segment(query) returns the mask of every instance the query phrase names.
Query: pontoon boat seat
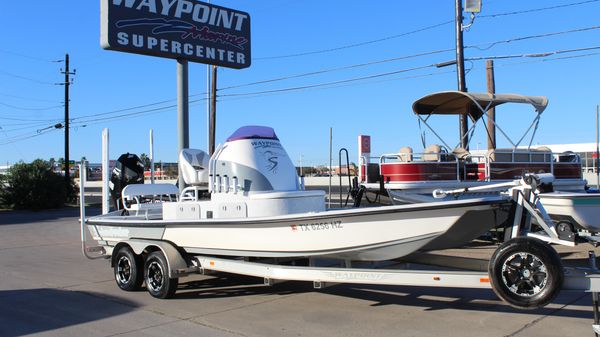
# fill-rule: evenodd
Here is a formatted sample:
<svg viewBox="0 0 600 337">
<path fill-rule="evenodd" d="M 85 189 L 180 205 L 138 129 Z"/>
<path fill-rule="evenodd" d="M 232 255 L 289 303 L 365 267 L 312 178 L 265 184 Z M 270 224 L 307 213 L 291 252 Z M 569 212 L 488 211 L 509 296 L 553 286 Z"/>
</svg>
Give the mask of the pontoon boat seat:
<svg viewBox="0 0 600 337">
<path fill-rule="evenodd" d="M 532 153 L 531 160 L 533 162 L 548 162 L 552 161 L 552 153 L 551 149 L 545 146 L 540 146 L 542 147 L 538 147 L 535 149 L 531 149 Z"/>
<path fill-rule="evenodd" d="M 413 159 L 413 150 L 411 147 L 407 146 L 406 146 L 404 147 L 403 147 L 399 150 L 398 155 L 399 160 L 403 162 L 411 162 Z"/>
<path fill-rule="evenodd" d="M 452 153 L 453 155 L 460 160 L 465 160 L 470 156 L 470 152 L 464 148 L 459 146 L 452 151 Z"/>
<path fill-rule="evenodd" d="M 209 157 L 207 153 L 201 150 L 193 149 L 184 149 L 180 152 L 179 159 L 179 169 L 186 184 L 194 186 L 207 185 L 208 183 L 208 175 Z"/>
<path fill-rule="evenodd" d="M 441 157 L 440 155 L 441 151 L 441 146 L 436 144 L 433 144 L 428 146 L 424 149 L 424 153 L 421 160 L 425 161 L 440 161 Z"/>
<path fill-rule="evenodd" d="M 513 162 L 513 149 L 491 149 L 489 150 L 488 151 L 488 157 L 490 161 L 499 162 Z"/>
</svg>

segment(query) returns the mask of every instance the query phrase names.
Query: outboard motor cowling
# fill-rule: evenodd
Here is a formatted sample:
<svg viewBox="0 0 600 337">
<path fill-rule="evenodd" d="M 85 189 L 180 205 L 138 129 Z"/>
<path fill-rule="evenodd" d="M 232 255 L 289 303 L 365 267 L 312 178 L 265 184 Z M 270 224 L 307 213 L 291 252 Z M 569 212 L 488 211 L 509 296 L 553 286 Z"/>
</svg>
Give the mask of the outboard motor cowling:
<svg viewBox="0 0 600 337">
<path fill-rule="evenodd" d="M 229 183 L 219 183 L 219 181 L 236 181 L 243 192 L 290 191 L 300 190 L 296 169 L 272 128 L 263 126 L 245 126 L 240 128 L 231 135 L 214 157 L 211 172 L 216 187 L 212 192 L 227 192 L 234 187 Z M 228 185 L 227 191 L 220 188 Z"/>
<path fill-rule="evenodd" d="M 111 173 L 109 185 L 110 193 L 117 209 L 121 209 L 124 207 L 121 203 L 121 193 L 125 186 L 132 184 L 144 184 L 144 166 L 138 155 L 127 153 L 121 155 L 118 159 Z"/>
</svg>

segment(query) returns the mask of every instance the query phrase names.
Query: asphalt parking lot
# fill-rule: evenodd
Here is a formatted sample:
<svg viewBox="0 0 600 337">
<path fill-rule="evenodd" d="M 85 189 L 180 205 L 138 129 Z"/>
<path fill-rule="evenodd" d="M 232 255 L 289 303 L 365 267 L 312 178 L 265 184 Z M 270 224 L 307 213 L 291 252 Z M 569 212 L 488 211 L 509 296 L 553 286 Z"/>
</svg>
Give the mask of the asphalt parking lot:
<svg viewBox="0 0 600 337">
<path fill-rule="evenodd" d="M 32 335 L 55 336 L 462 336 L 593 336 L 592 328 L 591 294 L 577 292 L 562 292 L 553 303 L 542 309 L 527 311 L 514 309 L 500 301 L 490 290 L 387 286 L 339 285 L 315 291 L 309 282 L 283 282 L 270 287 L 262 285 L 261 279 L 221 274 L 210 276 L 197 275 L 182 279 L 178 292 L 172 300 L 153 299 L 146 291 L 122 292 L 115 284 L 111 268 L 106 260 L 88 260 L 81 253 L 78 222 L 78 209 L 65 209 L 45 212 L 0 212 L 0 336 L 6 337 Z M 480 257 L 485 258 L 493 248 L 477 246 L 449 251 L 449 255 Z M 561 250 L 561 255 L 575 263 L 585 260 L 590 245 L 583 245 L 573 249 Z"/>
</svg>

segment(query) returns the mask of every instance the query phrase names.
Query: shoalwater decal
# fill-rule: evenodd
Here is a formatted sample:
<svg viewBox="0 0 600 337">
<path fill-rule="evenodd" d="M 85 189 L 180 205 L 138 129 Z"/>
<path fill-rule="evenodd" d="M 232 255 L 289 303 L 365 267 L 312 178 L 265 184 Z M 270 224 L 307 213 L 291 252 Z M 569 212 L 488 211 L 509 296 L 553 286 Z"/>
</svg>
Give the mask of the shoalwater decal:
<svg viewBox="0 0 600 337">
<path fill-rule="evenodd" d="M 343 224 L 341 220 L 333 220 L 329 221 L 319 222 L 307 223 L 303 223 L 296 225 L 290 225 L 292 231 L 298 231 L 302 232 L 317 231 L 336 230 L 343 229 Z"/>
</svg>

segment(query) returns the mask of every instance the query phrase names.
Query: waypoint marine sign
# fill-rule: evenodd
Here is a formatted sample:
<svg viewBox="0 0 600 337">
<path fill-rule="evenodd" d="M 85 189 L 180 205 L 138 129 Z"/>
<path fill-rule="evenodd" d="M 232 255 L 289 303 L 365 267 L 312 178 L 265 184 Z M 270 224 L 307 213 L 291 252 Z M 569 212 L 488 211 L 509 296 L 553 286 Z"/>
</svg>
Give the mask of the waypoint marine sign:
<svg viewBox="0 0 600 337">
<path fill-rule="evenodd" d="M 193 0 L 101 0 L 101 46 L 105 49 L 169 58 L 180 59 L 238 69 L 249 67 L 251 62 L 250 43 L 250 17 L 248 13 Z"/>
</svg>

